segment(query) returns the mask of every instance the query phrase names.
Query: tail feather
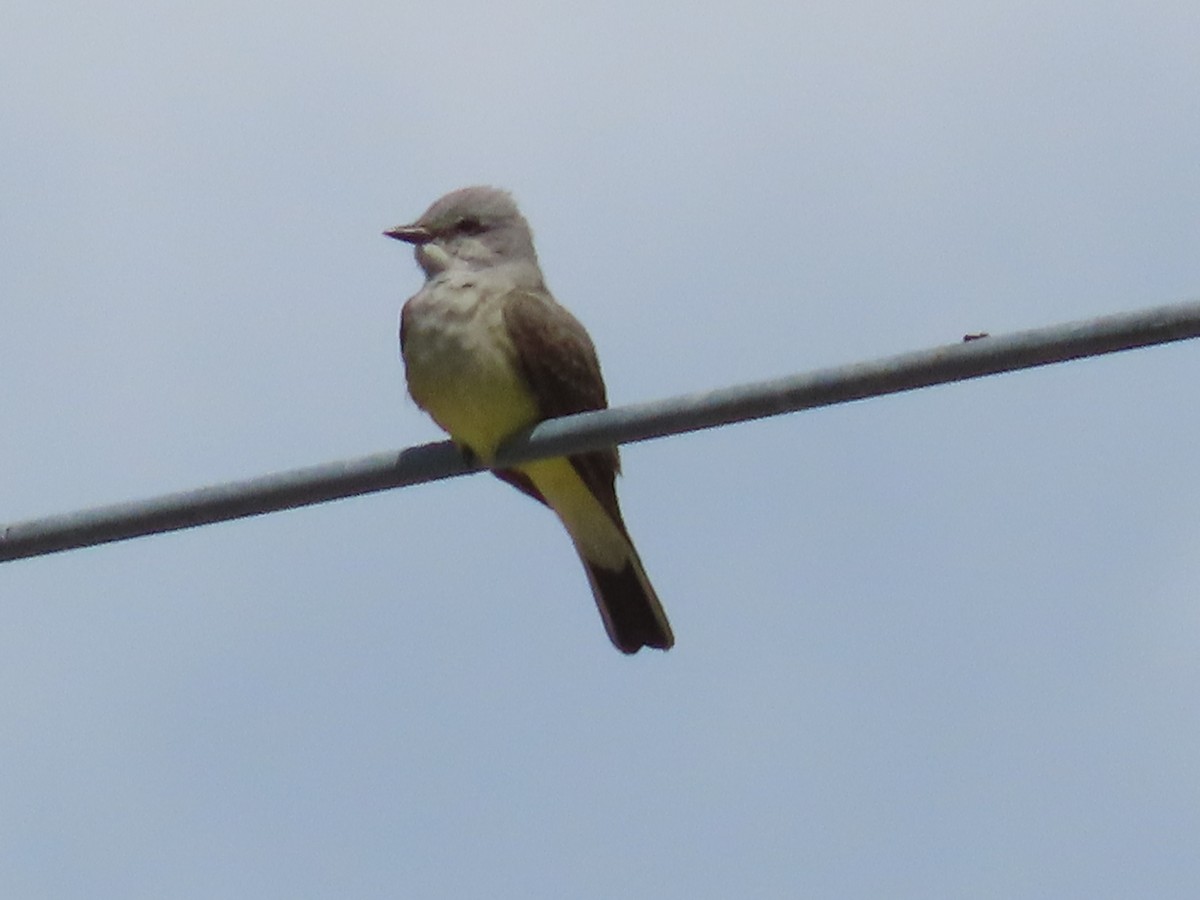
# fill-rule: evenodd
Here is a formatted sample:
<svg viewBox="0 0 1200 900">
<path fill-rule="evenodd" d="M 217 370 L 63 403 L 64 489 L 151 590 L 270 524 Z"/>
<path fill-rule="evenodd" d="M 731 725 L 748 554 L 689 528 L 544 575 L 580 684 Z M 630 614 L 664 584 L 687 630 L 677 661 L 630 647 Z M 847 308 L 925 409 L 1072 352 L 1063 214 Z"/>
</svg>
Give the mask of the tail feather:
<svg viewBox="0 0 1200 900">
<path fill-rule="evenodd" d="M 610 638 L 617 648 L 627 654 L 635 653 L 643 646 L 666 650 L 673 646 L 674 638 L 664 610 L 635 554 L 631 554 L 621 570 L 609 569 L 590 561 L 580 554 L 599 610 Z"/>
<path fill-rule="evenodd" d="M 663 608 L 645 573 L 622 519 L 613 484 L 615 473 L 615 456 L 609 460 L 607 472 L 582 466 L 573 457 L 544 460 L 523 464 L 518 471 L 498 473 L 505 480 L 551 507 L 564 525 L 583 563 L 602 619 L 613 644 L 624 653 L 631 654 L 646 646 L 665 650 L 673 645 L 674 639 Z M 584 472 L 593 472 L 585 479 Z"/>
</svg>

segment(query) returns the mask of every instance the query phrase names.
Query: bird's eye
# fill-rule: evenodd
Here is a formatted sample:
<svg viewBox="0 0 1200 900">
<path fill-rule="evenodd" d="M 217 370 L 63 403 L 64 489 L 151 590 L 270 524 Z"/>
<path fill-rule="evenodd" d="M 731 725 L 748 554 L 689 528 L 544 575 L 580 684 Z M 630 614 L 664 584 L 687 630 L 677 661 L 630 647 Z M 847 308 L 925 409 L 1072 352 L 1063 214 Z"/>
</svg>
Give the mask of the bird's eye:
<svg viewBox="0 0 1200 900">
<path fill-rule="evenodd" d="M 466 216 L 458 220 L 456 224 L 456 230 L 461 234 L 470 235 L 474 235 L 478 234 L 484 230 L 483 224 L 478 217 Z"/>
</svg>

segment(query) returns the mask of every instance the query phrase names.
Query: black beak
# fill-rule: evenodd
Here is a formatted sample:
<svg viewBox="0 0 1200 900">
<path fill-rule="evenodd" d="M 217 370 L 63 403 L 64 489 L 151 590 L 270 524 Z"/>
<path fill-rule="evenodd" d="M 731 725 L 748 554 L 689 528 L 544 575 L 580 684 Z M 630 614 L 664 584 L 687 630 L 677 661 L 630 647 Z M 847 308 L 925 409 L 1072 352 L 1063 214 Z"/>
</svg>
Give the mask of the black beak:
<svg viewBox="0 0 1200 900">
<path fill-rule="evenodd" d="M 386 236 L 412 244 L 417 245 L 425 244 L 433 240 L 434 236 L 429 230 L 424 227 L 415 225 L 404 225 L 382 232 Z"/>
</svg>

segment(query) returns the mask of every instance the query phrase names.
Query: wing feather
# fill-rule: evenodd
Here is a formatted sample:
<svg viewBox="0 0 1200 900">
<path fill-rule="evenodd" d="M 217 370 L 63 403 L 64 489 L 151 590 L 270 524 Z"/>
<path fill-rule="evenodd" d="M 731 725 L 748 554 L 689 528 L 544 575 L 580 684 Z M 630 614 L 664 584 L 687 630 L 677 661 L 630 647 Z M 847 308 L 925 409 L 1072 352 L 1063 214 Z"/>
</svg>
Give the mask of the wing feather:
<svg viewBox="0 0 1200 900">
<path fill-rule="evenodd" d="M 546 292 L 518 291 L 506 298 L 503 314 L 506 329 L 516 349 L 518 368 L 536 398 L 542 419 L 607 408 L 606 391 L 594 345 L 583 326 Z M 574 455 L 569 458 L 582 479 L 624 532 L 624 527 L 615 492 L 615 477 L 619 470 L 619 458 L 616 448 Z"/>
</svg>

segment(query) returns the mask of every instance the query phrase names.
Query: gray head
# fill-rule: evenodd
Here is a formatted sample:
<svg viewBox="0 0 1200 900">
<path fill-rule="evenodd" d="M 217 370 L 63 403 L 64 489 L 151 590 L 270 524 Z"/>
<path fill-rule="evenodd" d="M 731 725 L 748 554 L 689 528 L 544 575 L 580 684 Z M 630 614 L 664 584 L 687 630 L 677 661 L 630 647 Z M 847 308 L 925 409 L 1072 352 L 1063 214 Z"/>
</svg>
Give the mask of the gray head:
<svg viewBox="0 0 1200 900">
<path fill-rule="evenodd" d="M 415 257 L 428 276 L 458 266 L 477 269 L 518 262 L 537 264 L 530 228 L 509 193 L 492 187 L 474 186 L 451 192 L 435 202 L 411 225 L 399 226 L 383 233 L 390 237 L 416 245 Z"/>
</svg>

